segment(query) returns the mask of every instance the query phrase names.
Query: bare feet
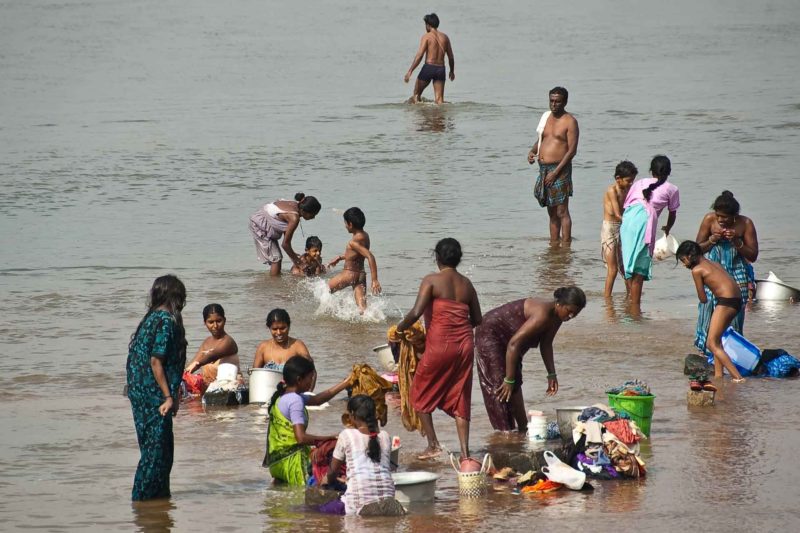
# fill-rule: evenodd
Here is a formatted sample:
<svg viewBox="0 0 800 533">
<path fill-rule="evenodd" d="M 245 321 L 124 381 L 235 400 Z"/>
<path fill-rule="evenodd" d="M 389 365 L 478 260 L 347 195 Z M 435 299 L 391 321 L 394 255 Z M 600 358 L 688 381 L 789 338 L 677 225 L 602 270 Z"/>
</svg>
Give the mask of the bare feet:
<svg viewBox="0 0 800 533">
<path fill-rule="evenodd" d="M 441 448 L 437 447 L 429 447 L 416 457 L 420 460 L 426 460 L 433 459 L 439 456 L 441 452 Z"/>
<path fill-rule="evenodd" d="M 735 383 L 743 383 L 747 380 L 745 378 L 741 377 L 739 378 L 732 378 L 732 382 Z"/>
</svg>

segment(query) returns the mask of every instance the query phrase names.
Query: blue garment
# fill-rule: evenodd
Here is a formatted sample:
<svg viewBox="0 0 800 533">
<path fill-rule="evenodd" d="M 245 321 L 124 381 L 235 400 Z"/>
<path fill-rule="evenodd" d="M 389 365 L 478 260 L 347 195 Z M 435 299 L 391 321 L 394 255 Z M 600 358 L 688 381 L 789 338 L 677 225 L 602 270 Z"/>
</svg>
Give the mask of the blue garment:
<svg viewBox="0 0 800 533">
<path fill-rule="evenodd" d="M 800 369 L 800 361 L 791 355 L 788 353 L 781 355 L 770 361 L 765 364 L 768 376 L 776 378 L 783 378 L 790 374 L 793 369 Z"/>
<path fill-rule="evenodd" d="M 132 500 L 137 500 L 170 497 L 169 478 L 173 461 L 174 443 L 172 428 L 172 415 L 161 416 L 158 410 L 163 401 L 163 394 L 155 379 L 150 362 L 151 356 L 161 359 L 171 396 L 178 401 L 183 370 L 185 366 L 185 352 L 182 348 L 178 333 L 179 327 L 172 315 L 165 311 L 157 310 L 148 313 L 141 322 L 131 342 L 126 366 L 127 372 L 128 397 L 131 403 L 138 442 L 141 454 L 132 488 Z"/>
<path fill-rule="evenodd" d="M 630 279 L 635 274 L 642 275 L 646 281 L 652 279 L 652 259 L 649 246 L 645 241 L 649 218 L 647 210 L 642 203 L 635 203 L 624 210 L 620 230 L 620 239 L 625 279 Z"/>
<path fill-rule="evenodd" d="M 748 267 L 753 268 L 740 255 L 730 240 L 724 239 L 713 245 L 705 255 L 708 260 L 719 263 L 738 284 L 743 302 L 748 302 Z M 707 286 L 705 288 L 707 303 L 698 303 L 698 318 L 696 328 L 695 346 L 709 356 L 713 355 L 706 348 L 707 334 L 714 308 L 717 304 L 717 300 Z M 745 309 L 743 305 L 729 326 L 742 335 L 745 315 Z"/>
</svg>

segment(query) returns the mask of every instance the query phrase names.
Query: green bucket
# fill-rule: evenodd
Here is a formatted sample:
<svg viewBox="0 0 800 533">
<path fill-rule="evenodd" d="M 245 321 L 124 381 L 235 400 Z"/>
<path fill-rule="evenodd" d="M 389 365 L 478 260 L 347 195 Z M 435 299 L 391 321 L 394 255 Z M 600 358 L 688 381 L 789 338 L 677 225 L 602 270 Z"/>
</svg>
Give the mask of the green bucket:
<svg viewBox="0 0 800 533">
<path fill-rule="evenodd" d="M 607 393 L 609 405 L 613 410 L 626 413 L 634 420 L 645 435 L 649 436 L 650 432 L 652 415 L 654 410 L 654 395 L 642 396 L 630 396 Z"/>
</svg>

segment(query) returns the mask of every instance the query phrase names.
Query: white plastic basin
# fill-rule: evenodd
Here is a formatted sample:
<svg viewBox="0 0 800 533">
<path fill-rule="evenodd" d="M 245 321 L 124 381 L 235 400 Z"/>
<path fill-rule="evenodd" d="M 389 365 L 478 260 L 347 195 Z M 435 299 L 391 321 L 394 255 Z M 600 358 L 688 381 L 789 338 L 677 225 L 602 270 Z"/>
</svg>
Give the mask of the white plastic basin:
<svg viewBox="0 0 800 533">
<path fill-rule="evenodd" d="M 423 502 L 429 502 L 434 500 L 436 484 L 436 481 L 440 476 L 434 473 L 423 471 L 392 473 L 396 492 L 395 497 L 400 503 Z"/>
</svg>

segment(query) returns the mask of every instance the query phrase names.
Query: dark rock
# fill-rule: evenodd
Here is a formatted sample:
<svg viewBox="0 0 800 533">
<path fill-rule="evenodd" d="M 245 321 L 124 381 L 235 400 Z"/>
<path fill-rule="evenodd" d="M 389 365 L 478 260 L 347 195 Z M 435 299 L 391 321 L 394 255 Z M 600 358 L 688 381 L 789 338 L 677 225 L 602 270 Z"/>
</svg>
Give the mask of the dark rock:
<svg viewBox="0 0 800 533">
<path fill-rule="evenodd" d="M 393 498 L 383 498 L 381 500 L 364 505 L 359 512 L 359 516 L 402 516 L 406 514 L 406 510 L 398 501 Z"/>
<path fill-rule="evenodd" d="M 211 392 L 207 392 L 203 395 L 202 400 L 203 405 L 208 406 L 226 406 L 245 405 L 249 403 L 249 388 L 241 388 L 235 391 L 223 391 L 219 390 Z"/>
<path fill-rule="evenodd" d="M 708 364 L 706 357 L 698 354 L 690 354 L 685 357 L 684 375 L 713 374 L 713 366 Z"/>
</svg>

